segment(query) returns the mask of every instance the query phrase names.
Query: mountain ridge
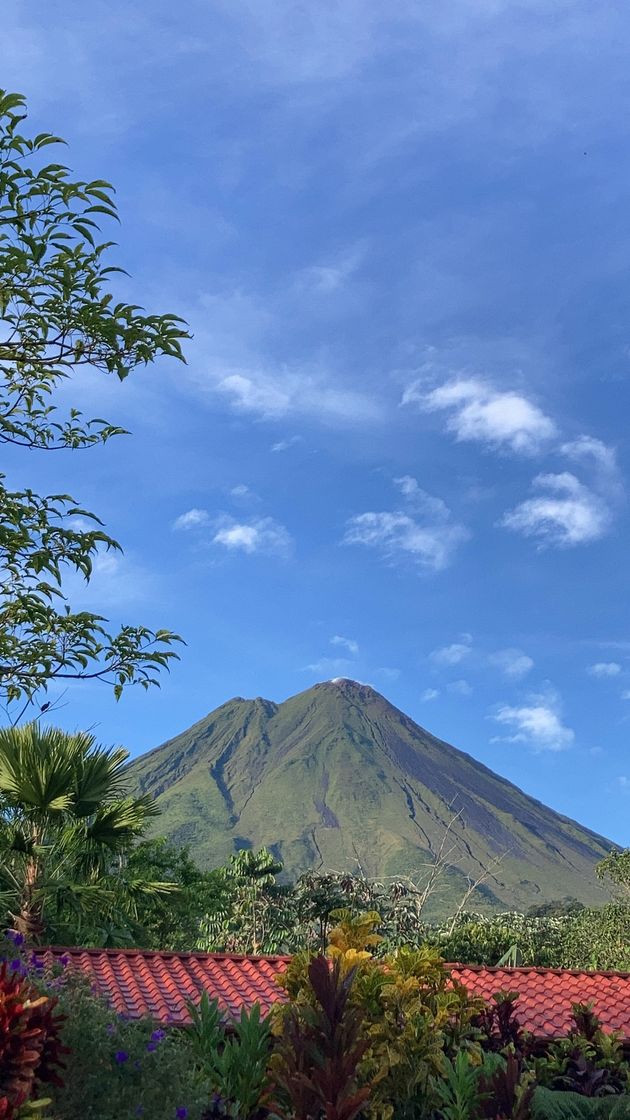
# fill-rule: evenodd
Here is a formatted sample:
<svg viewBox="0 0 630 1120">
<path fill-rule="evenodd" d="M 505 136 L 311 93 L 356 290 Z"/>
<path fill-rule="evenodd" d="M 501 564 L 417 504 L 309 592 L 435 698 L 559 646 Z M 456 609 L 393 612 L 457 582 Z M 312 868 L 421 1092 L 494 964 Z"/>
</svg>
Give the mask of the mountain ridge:
<svg viewBox="0 0 630 1120">
<path fill-rule="evenodd" d="M 320 683 L 280 703 L 262 698 L 233 697 L 180 733 L 133 762 L 129 770 L 136 789 L 153 794 L 163 810 L 154 830 L 179 843 L 189 843 L 200 862 L 211 866 L 223 863 L 237 848 L 267 846 L 283 861 L 288 878 L 312 868 L 357 871 L 370 876 L 408 876 L 419 881 L 440 857 L 445 864 L 433 908 L 448 910 L 472 881 L 483 878 L 474 896 L 478 908 L 518 908 L 570 894 L 589 903 L 605 901 L 606 892 L 594 875 L 594 866 L 612 846 L 610 841 L 544 805 L 464 752 L 432 735 L 368 685 L 342 678 Z"/>
</svg>

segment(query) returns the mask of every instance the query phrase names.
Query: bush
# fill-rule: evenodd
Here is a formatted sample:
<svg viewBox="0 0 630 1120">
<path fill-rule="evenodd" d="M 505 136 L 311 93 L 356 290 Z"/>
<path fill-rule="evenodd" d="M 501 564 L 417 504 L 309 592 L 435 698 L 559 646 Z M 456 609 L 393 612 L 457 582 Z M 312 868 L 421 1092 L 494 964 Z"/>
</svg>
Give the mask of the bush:
<svg viewBox="0 0 630 1120">
<path fill-rule="evenodd" d="M 354 975 L 349 1003 L 359 1015 L 366 1047 L 358 1067 L 358 1086 L 370 1088 L 370 1096 L 364 1110 L 370 1118 L 414 1117 L 427 1109 L 433 1090 L 433 1079 L 443 1071 L 444 1054 L 454 1054 L 460 1045 L 478 1049 L 473 1039 L 472 1019 L 483 1007 L 482 1001 L 471 999 L 463 987 L 452 982 L 438 953 L 427 947 L 417 950 L 405 948 L 382 958 L 373 957 L 372 952 L 381 946 L 376 930 L 378 914 L 368 913 L 355 918 L 344 910 L 338 914 L 339 924 L 330 934 L 329 954 L 340 969 L 341 976 Z M 304 955 L 294 958 L 282 980 L 293 1003 L 277 1008 L 274 1014 L 276 1033 L 283 1033 L 286 1024 L 302 1007 L 314 1007 L 313 987 L 309 974 L 309 957 Z"/>
<path fill-rule="evenodd" d="M 69 977 L 59 986 L 59 1005 L 66 1013 L 63 1037 L 71 1052 L 65 1086 L 54 1091 L 53 1112 L 56 1120 L 119 1120 L 144 1116 L 148 1120 L 201 1120 L 210 1098 L 210 1090 L 197 1069 L 189 1038 L 178 1028 L 164 1029 L 144 1020 L 128 1021 L 112 1012 L 104 1000 L 93 995 L 84 980 Z"/>
<path fill-rule="evenodd" d="M 60 1040 L 62 1017 L 56 1012 L 55 1001 L 39 992 L 25 975 L 21 959 L 10 962 L 4 961 L 0 965 L 0 1116 L 8 1120 L 21 1115 L 23 1106 L 35 1104 L 34 1098 L 42 1084 L 62 1086 L 60 1071 L 64 1065 L 63 1056 L 66 1051 Z"/>
</svg>

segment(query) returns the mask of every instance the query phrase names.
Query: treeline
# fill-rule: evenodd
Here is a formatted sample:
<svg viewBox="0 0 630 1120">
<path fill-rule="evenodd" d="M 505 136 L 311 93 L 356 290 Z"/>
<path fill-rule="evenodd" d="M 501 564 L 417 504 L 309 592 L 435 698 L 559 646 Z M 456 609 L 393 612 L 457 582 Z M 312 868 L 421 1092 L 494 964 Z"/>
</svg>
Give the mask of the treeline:
<svg viewBox="0 0 630 1120">
<path fill-rule="evenodd" d="M 436 922 L 423 919 L 424 898 L 408 882 L 381 883 L 350 875 L 306 873 L 292 887 L 277 883 L 281 867 L 265 849 L 257 853 L 241 852 L 224 868 L 209 873 L 197 872 L 199 885 L 182 893 L 183 912 L 193 917 L 192 897 L 204 883 L 206 892 L 212 883 L 213 904 L 204 914 L 198 913 L 187 928 L 174 924 L 173 898 L 166 907 L 162 898 L 153 900 L 154 915 L 161 914 L 161 919 L 147 931 L 155 947 L 186 948 L 268 953 L 323 949 L 341 911 L 378 915 L 381 954 L 403 946 L 433 945 L 448 961 L 491 965 L 504 964 L 587 969 L 630 969 L 630 899 L 624 892 L 629 861 L 627 853 L 615 853 L 600 865 L 600 873 L 619 887 L 619 899 L 599 908 L 586 908 L 574 899 L 564 899 L 534 908 L 529 912 L 486 915 L 467 912 Z M 151 841 L 137 852 L 135 858 L 166 857 L 171 850 L 166 841 Z M 188 853 L 178 853 L 178 860 L 191 860 Z"/>
<path fill-rule="evenodd" d="M 5 928 L 16 930 L 28 943 L 92 946 L 133 946 L 180 951 L 198 950 L 249 953 L 294 953 L 304 950 L 323 951 L 341 913 L 372 916 L 378 929 L 382 954 L 404 946 L 430 945 L 451 962 L 605 969 L 630 969 L 630 852 L 613 852 L 600 865 L 597 872 L 616 886 L 620 899 L 598 909 L 585 909 L 574 899 L 547 904 L 528 914 L 477 915 L 459 911 L 441 923 L 427 921 L 427 890 L 404 880 L 380 882 L 353 875 L 304 873 L 292 886 L 280 882 L 282 867 L 268 850 L 244 850 L 232 856 L 227 866 L 208 871 L 197 867 L 188 849 L 180 849 L 162 839 L 146 839 L 146 831 L 158 811 L 149 797 L 129 797 L 126 788 L 126 751 L 102 748 L 90 734 L 73 734 L 32 724 L 0 731 L 0 904 Z"/>
</svg>

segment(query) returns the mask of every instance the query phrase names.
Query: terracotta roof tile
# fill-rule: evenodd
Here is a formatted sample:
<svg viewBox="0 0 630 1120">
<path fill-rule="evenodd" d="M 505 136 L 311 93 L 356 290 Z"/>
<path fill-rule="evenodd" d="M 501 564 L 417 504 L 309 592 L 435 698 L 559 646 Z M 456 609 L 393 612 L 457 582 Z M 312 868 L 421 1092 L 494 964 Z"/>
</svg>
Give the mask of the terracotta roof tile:
<svg viewBox="0 0 630 1120">
<path fill-rule="evenodd" d="M 228 954 L 174 953 L 137 950 L 55 949 L 42 951 L 43 958 L 49 965 L 66 953 L 74 968 L 84 973 L 117 1012 L 135 1018 L 147 1016 L 159 1022 L 181 1024 L 188 1022 L 187 1001 L 198 1002 L 204 990 L 217 999 L 227 1021 L 237 1019 L 242 1008 L 259 1002 L 265 1015 L 276 1001 L 286 998 L 276 979 L 286 968 L 290 958 L 279 956 L 241 956 Z M 571 1004 L 592 1001 L 605 1029 L 619 1031 L 630 1041 L 630 973 L 592 972 L 530 968 L 487 968 L 479 966 L 447 965 L 451 972 L 471 993 L 489 1000 L 499 991 L 518 991 L 517 1015 L 523 1027 L 541 1039 L 566 1035 L 571 1025 Z"/>
</svg>

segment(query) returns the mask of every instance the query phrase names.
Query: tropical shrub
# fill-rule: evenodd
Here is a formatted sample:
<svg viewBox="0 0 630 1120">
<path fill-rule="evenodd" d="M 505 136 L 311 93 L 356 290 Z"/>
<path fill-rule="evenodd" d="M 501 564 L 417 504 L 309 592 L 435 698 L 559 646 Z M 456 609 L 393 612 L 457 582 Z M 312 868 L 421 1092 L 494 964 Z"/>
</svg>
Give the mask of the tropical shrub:
<svg viewBox="0 0 630 1120">
<path fill-rule="evenodd" d="M 0 1116 L 9 1120 L 21 1114 L 23 1106 L 35 1104 L 34 1098 L 42 1085 L 53 1085 L 61 1089 L 63 1083 L 59 1072 L 65 1067 L 64 1056 L 68 1051 L 59 1038 L 64 1017 L 56 1011 L 56 1001 L 38 991 L 25 975 L 21 960 L 17 958 L 12 962 L 3 961 L 0 965 Z"/>
<path fill-rule="evenodd" d="M 266 1095 L 267 1081 L 267 1069 L 270 1053 L 270 1027 L 268 1022 L 262 1019 L 260 1005 L 254 1004 L 250 1010 L 242 1009 L 239 1019 L 227 1037 L 224 1029 L 218 1003 L 203 993 L 200 1003 L 188 1005 L 192 1023 L 184 1031 L 190 1042 L 191 1051 L 204 1083 L 210 1087 L 214 1111 L 237 1120 L 254 1116 L 261 1110 Z"/>
<path fill-rule="evenodd" d="M 473 1022 L 480 1032 L 480 1040 L 483 1050 L 504 1053 L 509 1050 L 520 1058 L 524 1057 L 531 1049 L 531 1041 L 522 1028 L 517 1015 L 518 992 L 497 992 L 475 1017 Z"/>
<path fill-rule="evenodd" d="M 544 1057 L 535 1062 L 536 1078 L 539 1084 L 551 1089 L 568 1091 L 591 1097 L 623 1094 L 630 1092 L 630 1066 L 624 1059 L 620 1036 L 614 1033 L 608 1034 L 601 1029 L 601 1023 L 590 1004 L 573 1004 L 574 1025 L 567 1038 L 551 1043 Z"/>
<path fill-rule="evenodd" d="M 533 1094 L 531 1106 L 532 1120 L 630 1120 L 630 1098 L 612 1096 L 591 1098 L 572 1092 L 553 1091 L 543 1087 L 537 1087 Z"/>
<path fill-rule="evenodd" d="M 140 1117 L 150 1120 L 203 1120 L 212 1092 L 196 1065 L 189 1040 L 182 1030 L 165 1028 L 145 1020 L 129 1021 L 115 1014 L 103 999 L 94 995 L 83 979 L 70 976 L 58 979 L 59 1005 L 66 1015 L 62 1038 L 71 1051 L 65 1085 L 52 1090 L 54 1120 L 117 1120 Z"/>
<path fill-rule="evenodd" d="M 351 1000 L 356 974 L 355 968 L 344 969 L 340 958 L 331 965 L 325 956 L 317 956 L 308 964 L 307 973 L 310 999 L 288 1005 L 280 1018 L 281 1030 L 271 1064 L 274 1087 L 273 1113 L 282 1120 L 311 1120 L 315 1117 L 322 1117 L 326 1120 L 352 1120 L 366 1107 L 370 1092 L 370 1086 L 359 1086 L 361 1060 L 370 1044 L 364 1035 L 361 1011 Z"/>
<path fill-rule="evenodd" d="M 363 1107 L 369 1116 L 377 1118 L 414 1116 L 431 1098 L 433 1079 L 442 1072 L 444 1053 L 454 1053 L 459 1046 L 480 1049 L 473 1039 L 472 1019 L 483 1007 L 481 1001 L 471 999 L 463 987 L 451 980 L 438 953 L 427 946 L 418 950 L 403 948 L 381 959 L 373 955 L 383 941 L 376 931 L 379 915 L 370 912 L 354 917 L 347 911 L 336 912 L 339 924 L 330 934 L 329 954 L 342 977 L 352 973 L 353 979 L 349 1000 L 359 1015 L 367 1045 L 358 1066 L 358 1084 L 370 1089 L 369 1102 Z M 309 956 L 302 955 L 293 959 L 281 981 L 297 1009 L 313 1006 L 313 993 L 309 975 Z M 294 1013 L 290 1005 L 275 1010 L 276 1028 L 282 1030 L 285 1019 Z"/>
</svg>

